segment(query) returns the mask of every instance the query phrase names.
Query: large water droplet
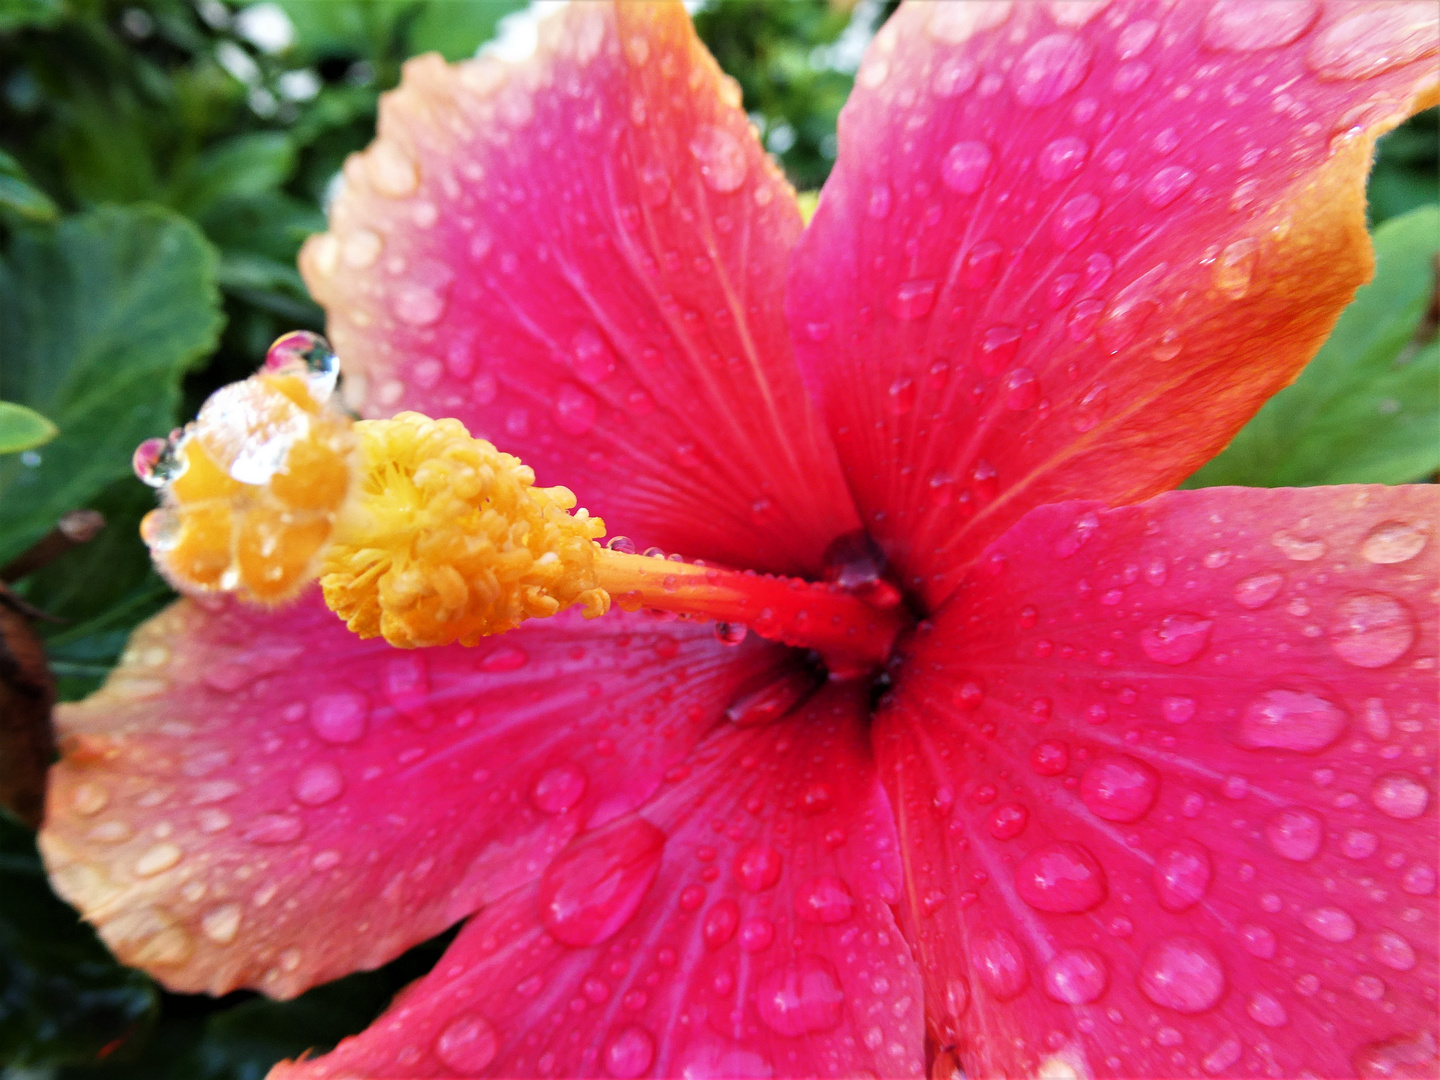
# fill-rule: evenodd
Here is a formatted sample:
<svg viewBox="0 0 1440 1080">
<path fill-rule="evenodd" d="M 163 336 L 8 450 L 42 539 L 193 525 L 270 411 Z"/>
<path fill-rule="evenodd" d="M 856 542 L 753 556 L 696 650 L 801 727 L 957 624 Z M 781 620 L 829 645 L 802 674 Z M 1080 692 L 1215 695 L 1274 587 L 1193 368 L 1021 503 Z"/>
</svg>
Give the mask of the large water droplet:
<svg viewBox="0 0 1440 1080">
<path fill-rule="evenodd" d="M 733 862 L 734 875 L 741 886 L 751 892 L 760 892 L 770 888 L 778 881 L 782 867 L 782 858 L 778 851 L 767 845 L 751 845 L 738 852 Z"/>
<path fill-rule="evenodd" d="M 712 125 L 702 125 L 690 143 L 691 152 L 698 162 L 702 178 L 706 186 L 719 193 L 728 193 L 736 190 L 744 182 L 748 167 L 745 151 L 740 141 L 726 129 Z"/>
<path fill-rule="evenodd" d="M 1193 170 L 1177 165 L 1167 165 L 1156 171 L 1143 185 L 1142 192 L 1145 198 L 1152 206 L 1162 209 L 1172 204 L 1192 186 L 1196 178 Z"/>
<path fill-rule="evenodd" d="M 579 802 L 588 785 L 588 779 L 584 771 L 572 763 L 565 762 L 551 767 L 542 772 L 535 780 L 531 790 L 531 801 L 540 811 L 551 814 L 565 813 Z"/>
<path fill-rule="evenodd" d="M 324 401 L 331 395 L 339 376 L 340 366 L 338 357 L 326 339 L 310 331 L 293 331 L 278 338 L 268 349 L 264 365 L 267 371 L 282 373 L 294 372 L 302 375 L 312 396 L 317 400 Z"/>
<path fill-rule="evenodd" d="M 1391 773 L 1377 779 L 1372 787 L 1371 798 L 1375 806 L 1389 817 L 1399 820 L 1412 820 L 1424 813 L 1429 801 L 1429 792 L 1422 781 L 1410 774 L 1404 773 Z"/>
<path fill-rule="evenodd" d="M 1428 540 L 1425 530 L 1414 524 L 1392 521 L 1380 524 L 1371 530 L 1362 543 L 1362 554 L 1367 561 L 1377 564 L 1393 564 L 1405 562 L 1413 558 L 1423 550 Z"/>
<path fill-rule="evenodd" d="M 1422 3 L 1363 9 L 1327 27 L 1312 43 L 1306 58 L 1309 66 L 1321 79 L 1340 80 L 1367 79 L 1435 54 L 1440 48 L 1440 14 L 1433 5 Z"/>
<path fill-rule="evenodd" d="M 1011 85 L 1017 99 L 1024 105 L 1038 107 L 1053 103 L 1076 88 L 1088 73 L 1093 50 L 1087 41 L 1071 33 L 1055 33 L 1037 40 L 1025 52 L 1010 73 Z"/>
<path fill-rule="evenodd" d="M 1378 850 L 1379 840 L 1375 833 L 1358 829 L 1352 829 L 1347 831 L 1343 839 L 1341 850 L 1346 857 L 1357 860 L 1368 858 Z"/>
<path fill-rule="evenodd" d="M 1153 874 L 1154 885 L 1160 906 L 1169 912 L 1185 911 L 1201 900 L 1207 892 L 1213 876 L 1213 868 L 1208 850 L 1194 841 L 1183 840 L 1162 850 L 1156 857 Z"/>
<path fill-rule="evenodd" d="M 715 903 L 706 914 L 703 924 L 702 932 L 707 946 L 712 949 L 718 949 L 729 941 L 734 935 L 739 924 L 740 914 L 738 904 L 733 898 L 723 898 Z"/>
<path fill-rule="evenodd" d="M 1364 668 L 1377 668 L 1385 666 L 1400 658 L 1412 645 L 1416 633 L 1413 615 L 1401 601 L 1388 595 L 1379 593 L 1356 593 L 1343 598 L 1337 606 L 1329 628 L 1329 639 L 1334 650 L 1347 663 Z"/>
<path fill-rule="evenodd" d="M 941 176 L 946 188 L 961 194 L 973 194 L 983 187 L 993 159 L 993 152 L 985 142 L 971 140 L 957 143 L 950 148 L 942 162 Z"/>
<path fill-rule="evenodd" d="M 1312 25 L 1319 6 L 1312 0 L 1222 0 L 1208 11 L 1203 29 L 1202 42 L 1210 48 L 1218 51 L 1251 52 L 1276 48 L 1289 44 L 1299 38 Z"/>
<path fill-rule="evenodd" d="M 991 835 L 1000 840 L 1012 839 L 1023 832 L 1029 820 L 1029 810 L 1019 803 L 1007 803 L 998 807 L 991 813 L 988 824 Z"/>
<path fill-rule="evenodd" d="M 823 924 L 833 924 L 845 921 L 851 917 L 854 907 L 854 897 L 848 885 L 841 879 L 832 875 L 821 875 L 807 881 L 796 890 L 795 904 L 798 917 L 804 921 Z"/>
<path fill-rule="evenodd" d="M 628 1026 L 612 1036 L 605 1046 L 603 1062 L 606 1073 L 621 1080 L 632 1080 L 645 1074 L 653 1064 L 656 1048 L 654 1037 L 646 1029 L 636 1026 Z"/>
<path fill-rule="evenodd" d="M 937 283 L 929 279 L 916 279 L 901 283 L 890 296 L 887 306 L 892 315 L 898 319 L 905 321 L 915 320 L 923 317 L 931 311 L 935 302 Z"/>
<path fill-rule="evenodd" d="M 317 806 L 333 801 L 343 793 L 345 782 L 340 770 L 331 761 L 314 762 L 302 769 L 297 775 L 292 786 L 293 794 L 298 801 L 306 805 Z"/>
<path fill-rule="evenodd" d="M 1261 693 L 1250 702 L 1240 721 L 1238 735 L 1239 744 L 1252 749 L 1276 748 L 1306 753 L 1316 753 L 1331 745 L 1343 733 L 1348 721 L 1348 713 L 1333 701 L 1309 690 L 1275 689 Z"/>
<path fill-rule="evenodd" d="M 594 397 L 575 386 L 565 382 L 560 388 L 555 398 L 554 413 L 557 426 L 568 435 L 576 436 L 585 434 L 594 426 L 597 416 L 597 404 Z"/>
<path fill-rule="evenodd" d="M 1154 803 L 1159 788 L 1159 775 L 1151 766 L 1128 755 L 1116 755 L 1099 759 L 1087 769 L 1080 782 L 1081 797 L 1086 806 L 1099 817 L 1110 821 L 1133 822 L 1143 817 Z"/>
<path fill-rule="evenodd" d="M 1427 896 L 1435 892 L 1437 880 L 1436 870 L 1432 866 L 1416 862 L 1406 868 L 1401 878 L 1401 887 L 1408 895 Z"/>
<path fill-rule="evenodd" d="M 1332 906 L 1324 906 L 1303 912 L 1302 921 L 1313 933 L 1325 940 L 1334 943 L 1343 943 L 1352 940 L 1356 933 L 1356 925 L 1352 916 L 1342 909 Z"/>
<path fill-rule="evenodd" d="M 769 971 L 761 979 L 756 990 L 756 1004 L 761 1020 L 777 1034 L 793 1037 L 832 1030 L 841 1020 L 844 994 L 830 964 L 819 956 L 803 955 L 792 964 Z"/>
<path fill-rule="evenodd" d="M 1008 374 L 1003 382 L 1004 403 L 1007 408 L 1014 411 L 1022 411 L 1036 405 L 1041 390 L 1035 372 L 1028 368 L 1021 367 L 1016 369 Z"/>
<path fill-rule="evenodd" d="M 498 1044 L 495 1032 L 486 1020 L 475 1014 L 463 1014 L 448 1023 L 437 1038 L 434 1047 L 435 1056 L 448 1068 L 461 1075 L 477 1075 L 488 1067 L 496 1055 Z"/>
<path fill-rule="evenodd" d="M 1067 180 L 1083 168 L 1090 152 L 1089 143 L 1075 136 L 1064 136 L 1048 143 L 1041 151 L 1036 160 L 1036 170 L 1044 181 L 1053 183 Z"/>
<path fill-rule="evenodd" d="M 1150 948 L 1142 963 L 1138 980 L 1140 989 L 1152 1003 L 1188 1015 L 1203 1013 L 1216 1005 L 1223 995 L 1226 983 L 1224 971 L 1219 958 L 1209 944 L 1193 936 L 1177 935 L 1162 940 Z"/>
<path fill-rule="evenodd" d="M 1274 957 L 1277 947 L 1277 943 L 1274 933 L 1267 928 L 1256 924 L 1245 924 L 1240 929 L 1240 939 L 1242 947 L 1251 955 L 1261 959 L 1270 959 Z"/>
<path fill-rule="evenodd" d="M 181 861 L 184 851 L 174 843 L 162 842 L 149 847 L 139 858 L 133 866 L 134 873 L 141 877 L 150 877 L 169 869 Z"/>
<path fill-rule="evenodd" d="M 1213 279 L 1218 290 L 1229 299 L 1236 300 L 1243 299 L 1250 289 L 1258 256 L 1259 246 L 1257 239 L 1246 237 L 1235 241 L 1224 248 L 1216 260 L 1213 272 Z"/>
<path fill-rule="evenodd" d="M 1096 1000 L 1103 994 L 1108 984 L 1108 969 L 1102 956 L 1092 949 L 1067 949 L 1058 953 L 1048 963 L 1044 973 L 1044 983 L 1047 994 L 1058 1002 L 1074 1005 L 1087 1004 Z"/>
<path fill-rule="evenodd" d="M 1147 628 L 1140 633 L 1141 648 L 1150 659 L 1169 665 L 1183 664 L 1197 657 L 1207 646 L 1214 621 L 1193 614 L 1178 613 L 1164 616 L 1156 627 Z"/>
<path fill-rule="evenodd" d="M 1062 250 L 1071 250 L 1088 236 L 1093 227 L 1102 205 L 1098 197 L 1088 192 L 1073 197 L 1060 206 L 1052 219 L 1051 230 L 1053 241 Z"/>
<path fill-rule="evenodd" d="M 1030 756 L 1031 767 L 1037 774 L 1045 776 L 1054 776 L 1065 772 L 1069 765 L 1070 756 L 1068 744 L 1060 740 L 1045 740 L 1035 745 L 1032 749 Z"/>
<path fill-rule="evenodd" d="M 1059 913 L 1074 913 L 1086 911 L 1098 905 L 1107 895 L 1106 877 L 1097 859 L 1083 846 L 1066 842 L 1054 842 L 1034 849 L 1018 863 L 1015 873 L 1016 891 L 1026 903 L 1038 910 Z"/>
<path fill-rule="evenodd" d="M 1273 572 L 1262 572 L 1244 578 L 1235 585 L 1233 592 L 1234 599 L 1241 606 L 1251 610 L 1259 609 L 1272 600 L 1280 591 L 1284 583 L 1283 575 Z"/>
<path fill-rule="evenodd" d="M 1265 1027 L 1273 1028 L 1280 1027 L 1288 1023 L 1288 1014 L 1282 1004 L 1275 997 L 1263 992 L 1256 992 L 1251 995 L 1246 1007 L 1247 1014 L 1257 1023 Z"/>
<path fill-rule="evenodd" d="M 1371 955 L 1380 963 L 1396 971 L 1409 971 L 1416 965 L 1416 958 L 1414 949 L 1406 939 L 1393 931 L 1385 930 L 1376 934 L 1371 950 Z"/>
<path fill-rule="evenodd" d="M 631 814 L 577 840 L 548 867 L 540 883 L 539 900 L 542 923 L 557 940 L 572 946 L 591 946 L 609 939 L 633 917 L 658 873 L 666 838 L 663 832 L 645 819 Z"/>
<path fill-rule="evenodd" d="M 230 903 L 208 911 L 201 919 L 201 928 L 204 935 L 212 942 L 222 945 L 230 944 L 237 937 L 243 914 L 243 908 L 238 904 Z"/>
<path fill-rule="evenodd" d="M 616 368 L 615 356 L 609 345 L 597 332 L 584 326 L 573 336 L 570 366 L 578 379 L 590 385 L 596 385 L 611 376 Z"/>
<path fill-rule="evenodd" d="M 1311 811 L 1295 808 L 1290 808 L 1281 811 L 1267 822 L 1265 829 L 1267 839 L 1272 849 L 1282 857 L 1295 862 L 1304 862 L 1315 858 L 1321 847 L 1324 835 L 1324 824 L 1321 818 Z"/>
<path fill-rule="evenodd" d="M 970 958 L 974 973 L 982 985 L 999 1001 L 1008 1001 L 1019 995 L 1029 985 L 1029 973 L 1020 943 L 1006 930 L 988 930 L 977 934 L 971 943 Z"/>
</svg>

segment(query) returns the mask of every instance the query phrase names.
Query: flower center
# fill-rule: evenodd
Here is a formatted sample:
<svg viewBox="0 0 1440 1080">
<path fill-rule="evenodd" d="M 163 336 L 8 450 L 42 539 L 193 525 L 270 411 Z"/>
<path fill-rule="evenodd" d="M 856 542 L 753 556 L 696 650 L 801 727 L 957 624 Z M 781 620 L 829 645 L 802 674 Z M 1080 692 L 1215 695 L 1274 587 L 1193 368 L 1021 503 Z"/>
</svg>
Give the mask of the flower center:
<svg viewBox="0 0 1440 1080">
<path fill-rule="evenodd" d="M 532 470 L 450 419 L 434 420 L 412 411 L 386 420 L 351 421 L 333 400 L 338 364 L 323 339 L 300 331 L 277 340 L 260 372 L 211 396 L 195 421 L 166 440 L 151 440 L 136 451 L 136 472 L 162 492 L 162 507 L 146 516 L 141 532 L 158 566 L 182 592 L 231 592 L 249 603 L 282 603 L 318 577 L 327 605 L 362 637 L 381 636 L 400 648 L 466 643 L 578 605 L 588 619 L 605 614 L 613 603 L 625 610 L 648 608 L 750 628 L 763 637 L 819 652 L 832 676 L 858 676 L 884 665 L 900 630 L 909 622 L 898 591 L 880 578 L 880 556 L 862 534 L 840 539 L 827 554 L 828 582 L 816 582 L 637 554 L 621 537 L 602 548 L 603 521 L 588 514 L 565 487 L 537 488 Z"/>
</svg>

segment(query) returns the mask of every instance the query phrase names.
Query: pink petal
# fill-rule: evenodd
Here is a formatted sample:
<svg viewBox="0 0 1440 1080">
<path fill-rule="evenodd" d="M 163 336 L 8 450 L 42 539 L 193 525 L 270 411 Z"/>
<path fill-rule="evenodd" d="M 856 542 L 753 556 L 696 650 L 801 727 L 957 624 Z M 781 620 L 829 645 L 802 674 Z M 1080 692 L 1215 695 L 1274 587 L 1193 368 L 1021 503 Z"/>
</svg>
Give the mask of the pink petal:
<svg viewBox="0 0 1440 1080">
<path fill-rule="evenodd" d="M 877 725 L 878 754 L 907 843 L 907 937 L 918 944 L 931 1027 L 971 1076 L 1434 1075 L 1437 971 L 1436 606 L 1440 489 L 1429 487 L 1194 490 L 1111 511 L 1081 502 L 1035 510 L 994 545 L 927 632 L 921 634 Z"/>
<path fill-rule="evenodd" d="M 919 975 L 888 907 L 900 894 L 892 812 L 874 774 L 863 724 L 866 699 L 853 685 L 826 689 L 799 711 L 767 727 L 723 729 L 702 745 L 645 808 L 574 841 L 542 879 L 487 908 L 468 924 L 433 972 L 411 987 L 367 1031 L 318 1060 L 275 1069 L 272 1078 L 351 1076 L 666 1076 L 721 1077 L 912 1075 L 923 1073 L 923 1023 Z"/>
<path fill-rule="evenodd" d="M 938 605 L 984 546 L 1036 505 L 1082 497 L 1121 505 L 1168 490 L 1212 455 L 1312 355 L 1373 263 L 1364 227 L 1364 180 L 1376 135 L 1440 96 L 1432 59 L 1439 46 L 1434 3 L 1321 6 L 1311 0 L 1202 3 L 1006 3 L 908 4 L 881 30 L 861 67 L 855 93 L 841 116 L 839 157 L 812 225 L 795 252 L 788 307 L 801 366 L 822 405 L 867 526 L 929 603 Z"/>
<path fill-rule="evenodd" d="M 402 86 L 382 101 L 379 140 L 345 167 L 345 189 L 332 208 L 329 232 L 308 242 L 300 263 L 345 365 L 350 396 L 368 416 L 404 408 L 455 417 L 534 467 L 543 484 L 565 484 L 617 534 L 688 555 L 781 572 L 818 571 L 827 542 L 858 525 L 832 446 L 801 387 L 781 309 L 786 261 L 802 226 L 792 190 L 754 138 L 733 81 L 719 71 L 677 5 L 586 3 L 545 22 L 537 56 L 515 65 L 485 58 L 448 67 L 432 54 L 407 63 Z"/>
<path fill-rule="evenodd" d="M 180 990 L 220 992 L 244 985 L 283 997 L 359 968 L 372 968 L 535 877 L 580 829 L 622 816 L 641 804 L 732 701 L 786 668 L 788 651 L 771 645 L 724 647 L 709 626 L 615 613 L 593 624 L 568 616 L 530 624 L 484 647 L 402 651 L 354 637 L 314 597 L 267 615 L 235 606 L 212 612 L 183 601 L 137 630 L 123 662 L 98 694 L 59 711 L 63 759 L 53 770 L 41 843 L 56 889 L 94 923 L 117 956 Z"/>
</svg>

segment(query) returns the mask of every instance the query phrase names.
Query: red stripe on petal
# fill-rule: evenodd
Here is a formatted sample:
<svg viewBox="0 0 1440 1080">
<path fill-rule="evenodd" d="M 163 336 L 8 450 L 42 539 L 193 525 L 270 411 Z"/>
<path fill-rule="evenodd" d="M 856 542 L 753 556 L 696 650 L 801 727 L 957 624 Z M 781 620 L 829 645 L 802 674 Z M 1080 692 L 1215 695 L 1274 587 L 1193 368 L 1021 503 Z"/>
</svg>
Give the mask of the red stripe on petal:
<svg viewBox="0 0 1440 1080">
<path fill-rule="evenodd" d="M 117 955 L 180 990 L 222 992 L 245 985 L 282 997 L 359 968 L 373 967 L 534 878 L 578 831 L 634 810 L 734 701 L 789 661 L 786 649 L 750 642 L 737 649 L 718 644 L 708 626 L 614 613 L 592 624 L 567 615 L 522 628 L 481 647 L 403 651 L 355 637 L 312 595 L 291 609 L 266 615 L 236 606 L 213 612 L 181 602 L 138 630 L 122 663 L 99 693 L 58 713 L 64 759 L 52 770 L 47 820 L 40 841 L 55 887 L 93 923 Z"/>
<path fill-rule="evenodd" d="M 497 1075 L 733 1077 L 915 1075 L 924 1071 L 920 978 L 888 906 L 899 897 L 894 825 L 865 743 L 863 694 L 852 687 L 831 687 L 796 713 L 765 728 L 725 728 L 703 744 L 641 811 L 575 840 L 542 880 L 485 909 L 466 927 L 436 967 L 366 1031 L 315 1061 L 277 1067 L 271 1077 Z"/>
<path fill-rule="evenodd" d="M 1440 489 L 1339 487 L 1266 491 L 1226 488 L 1171 494 L 1116 511 L 1078 503 L 1037 509 L 996 542 L 927 632 L 918 636 L 876 725 L 877 752 L 900 819 L 908 874 L 904 921 L 921 957 L 931 1026 L 971 1075 L 1089 1075 L 1094 1077 L 1380 1075 L 1385 1062 L 1434 1073 L 1437 976 L 1436 608 Z"/>
<path fill-rule="evenodd" d="M 1433 57 L 1439 46 L 1433 4 L 1326 5 L 1304 1 L 1155 4 L 1119 1 L 1076 6 L 1012 2 L 907 5 L 878 33 L 841 119 L 839 157 L 814 221 L 795 252 L 788 307 L 801 364 L 822 405 L 866 522 L 918 592 L 937 605 L 984 546 L 1034 506 L 1080 497 L 1124 504 L 1170 488 L 1219 450 L 1268 397 L 1295 377 L 1371 267 L 1362 189 L 1376 135 L 1437 97 Z"/>
<path fill-rule="evenodd" d="M 829 540 L 856 527 L 856 517 L 827 436 L 801 387 L 782 313 L 785 266 L 801 225 L 793 192 L 758 143 L 740 106 L 738 87 L 717 69 L 678 5 L 586 3 L 544 22 L 538 54 L 516 65 L 489 58 L 448 66 L 432 55 L 407 63 L 401 87 L 382 101 L 379 140 L 347 163 L 345 188 L 331 211 L 330 233 L 310 240 L 300 262 L 348 373 L 348 394 L 372 417 L 407 408 L 453 417 L 534 467 L 544 483 L 563 483 L 615 533 L 672 551 L 767 570 L 818 573 Z"/>
</svg>

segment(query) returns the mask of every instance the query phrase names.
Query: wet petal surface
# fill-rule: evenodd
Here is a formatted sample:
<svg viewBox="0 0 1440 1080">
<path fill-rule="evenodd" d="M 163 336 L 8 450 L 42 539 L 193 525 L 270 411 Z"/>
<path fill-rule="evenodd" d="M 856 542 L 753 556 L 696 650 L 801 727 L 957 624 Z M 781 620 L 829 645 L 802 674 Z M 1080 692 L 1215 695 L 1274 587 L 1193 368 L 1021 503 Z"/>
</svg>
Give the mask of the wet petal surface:
<svg viewBox="0 0 1440 1080">
<path fill-rule="evenodd" d="M 702 745 L 642 810 L 575 840 L 541 880 L 488 907 L 467 926 L 433 972 L 408 990 L 368 1031 L 314 1062 L 276 1068 L 273 1077 L 506 1075 L 723 1077 L 913 1075 L 923 1072 L 923 1020 L 919 976 L 888 906 L 899 897 L 899 870 L 893 819 L 865 745 L 863 692 L 844 687 L 825 689 L 789 717 L 762 728 L 724 728 Z"/>
<path fill-rule="evenodd" d="M 922 961 L 931 1024 L 970 1075 L 1216 1076 L 1385 1075 L 1410 1053 L 1418 1076 L 1436 1068 L 1436 688 L 1437 488 L 1214 489 L 1170 494 L 1117 511 L 1079 503 L 1037 509 L 992 547 L 931 627 L 917 635 L 893 693 L 876 718 L 876 752 L 898 813 L 908 876 L 902 919 Z M 1373 542 L 1403 525 L 1424 538 L 1403 561 L 1383 562 L 1391 549 Z"/>
<path fill-rule="evenodd" d="M 984 546 L 1036 505 L 1083 496 L 1119 505 L 1170 489 L 1214 453 L 1314 353 L 1371 265 L 1362 191 L 1374 136 L 1435 97 L 1436 12 L 1433 4 L 1199 3 L 1012 3 L 1003 1 L 905 5 L 876 36 L 840 121 L 838 162 L 792 264 L 788 309 L 800 363 L 825 412 L 866 525 L 902 569 L 908 585 L 937 605 Z"/>
<path fill-rule="evenodd" d="M 448 67 L 432 55 L 409 62 L 401 88 L 382 100 L 378 140 L 346 164 L 344 190 L 331 209 L 330 232 L 309 241 L 300 263 L 347 370 L 347 395 L 368 416 L 407 408 L 455 418 L 534 467 L 542 483 L 564 483 L 617 534 L 683 554 L 775 571 L 817 571 L 827 542 L 857 525 L 833 450 L 800 385 L 782 311 L 785 266 L 802 224 L 792 190 L 762 150 L 739 106 L 739 88 L 716 68 L 679 7 L 640 3 L 577 5 L 542 23 L 538 54 L 513 65 L 489 57 Z"/>
<path fill-rule="evenodd" d="M 525 882 L 533 881 L 578 831 L 624 815 L 643 802 L 733 700 L 788 662 L 786 650 L 755 641 L 733 648 L 718 643 L 709 626 L 615 612 L 596 624 L 566 615 L 519 629 L 480 647 L 403 651 L 355 637 L 313 596 L 271 615 L 234 607 L 212 612 L 183 601 L 140 628 L 106 687 L 83 703 L 59 710 L 62 761 L 53 771 L 41 846 L 57 890 L 95 924 L 116 955 L 178 990 L 223 992 L 241 985 L 288 997 L 320 981 L 379 964 Z"/>
</svg>

